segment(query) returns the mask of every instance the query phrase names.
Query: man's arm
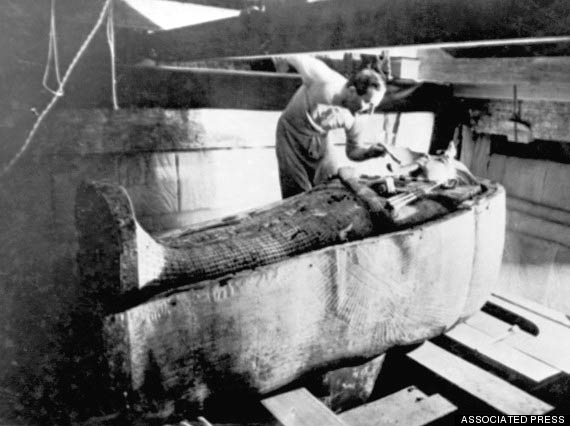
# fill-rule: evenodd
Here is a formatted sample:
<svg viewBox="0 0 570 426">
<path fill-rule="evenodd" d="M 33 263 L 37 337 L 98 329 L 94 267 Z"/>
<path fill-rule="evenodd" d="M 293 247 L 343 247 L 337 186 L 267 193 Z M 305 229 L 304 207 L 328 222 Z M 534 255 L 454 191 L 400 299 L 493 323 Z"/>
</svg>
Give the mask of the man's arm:
<svg viewBox="0 0 570 426">
<path fill-rule="evenodd" d="M 330 82 L 341 79 L 346 80 L 344 77 L 329 67 L 323 61 L 307 55 L 294 55 L 292 56 L 288 56 L 283 58 L 287 63 L 294 67 L 301 76 L 304 83 L 308 85 L 314 82 Z"/>
<path fill-rule="evenodd" d="M 382 156 L 386 154 L 386 150 L 382 144 L 374 144 L 370 145 L 362 143 L 364 128 L 362 127 L 362 123 L 359 123 L 354 119 L 352 125 L 346 127 L 346 146 L 345 151 L 348 158 L 354 161 L 362 161 Z"/>
<path fill-rule="evenodd" d="M 367 147 L 361 146 L 353 141 L 347 140 L 346 149 L 346 154 L 348 158 L 354 161 L 362 161 L 383 156 L 386 154 L 386 150 L 380 145 L 371 145 Z"/>
<path fill-rule="evenodd" d="M 358 123 L 355 118 L 348 109 L 342 107 L 318 104 L 314 109 L 312 118 L 320 131 L 327 132 L 334 129 L 344 128 L 346 135 L 346 154 L 348 158 L 354 161 L 361 161 L 382 156 L 386 154 L 386 149 L 380 144 L 367 146 L 362 143 L 363 135 L 363 130 L 362 123 Z"/>
</svg>

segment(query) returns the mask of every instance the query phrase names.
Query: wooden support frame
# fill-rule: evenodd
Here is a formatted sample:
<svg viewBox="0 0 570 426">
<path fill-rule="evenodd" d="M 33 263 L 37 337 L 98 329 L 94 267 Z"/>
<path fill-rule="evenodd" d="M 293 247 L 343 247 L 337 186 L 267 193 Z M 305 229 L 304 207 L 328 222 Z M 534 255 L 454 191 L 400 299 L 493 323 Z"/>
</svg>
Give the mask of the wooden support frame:
<svg viewBox="0 0 570 426">
<path fill-rule="evenodd" d="M 286 106 L 297 89 L 303 82 L 297 73 L 285 73 L 199 68 L 186 68 L 167 66 L 150 66 L 125 66 L 120 68 L 118 91 L 119 104 L 123 107 L 162 108 L 169 109 L 214 108 L 275 111 L 282 111 Z M 407 80 L 397 80 L 388 84 L 388 92 L 375 112 L 440 111 L 452 98 L 451 86 L 431 83 L 417 83 Z"/>
<path fill-rule="evenodd" d="M 570 84 L 570 76 L 568 72 L 570 68 L 570 57 L 527 57 L 505 58 L 455 58 L 438 54 L 432 54 L 430 49 L 420 55 L 420 78 L 424 80 L 443 82 L 469 84 L 502 84 L 511 85 L 525 82 L 537 84 L 541 81 L 549 81 Z M 512 97 L 512 90 L 507 97 Z"/>
<path fill-rule="evenodd" d="M 552 410 L 552 406 L 505 381 L 435 345 L 430 342 L 426 342 L 420 347 L 409 353 L 408 357 L 424 367 L 454 384 L 475 397 L 480 399 L 500 412 L 511 415 L 530 414 L 543 414 Z"/>
<path fill-rule="evenodd" d="M 506 344 L 500 340 L 494 339 L 485 333 L 467 324 L 460 324 L 445 334 L 446 336 L 497 363 L 503 365 L 536 382 L 540 382 L 559 373 L 559 370 L 516 349 Z"/>
<path fill-rule="evenodd" d="M 563 24 L 567 11 L 539 6 L 529 0 L 506 2 L 499 0 L 487 0 L 474 2 L 467 0 L 403 0 L 396 2 L 385 0 L 356 0 L 350 1 L 330 0 L 326 2 L 307 3 L 291 2 L 268 2 L 266 10 L 243 14 L 239 17 L 168 31 L 157 32 L 141 37 L 139 41 L 143 47 L 143 55 L 162 61 L 184 61 L 207 58 L 258 56 L 305 52 L 335 51 L 425 44 L 440 45 L 450 44 L 455 45 L 468 42 L 553 36 L 568 36 L 568 31 Z M 556 20 L 557 13 L 561 17 L 559 25 L 553 25 Z"/>
<path fill-rule="evenodd" d="M 566 56 L 550 57 L 545 56 L 533 57 L 475 58 L 454 58 L 439 50 L 428 49 L 419 52 L 420 67 L 418 75 L 419 80 L 452 84 L 454 89 L 454 96 L 464 98 L 491 99 L 513 99 L 513 88 L 516 84 L 518 99 L 522 101 L 570 101 L 570 57 Z"/>
<path fill-rule="evenodd" d="M 377 400 L 342 413 L 338 416 L 343 420 L 352 426 L 375 426 L 379 425 L 394 426 L 400 425 L 415 426 L 420 426 L 429 424 L 455 411 L 457 407 L 439 394 L 434 394 L 430 396 L 426 395 L 414 386 L 411 386 Z"/>
<path fill-rule="evenodd" d="M 455 411 L 457 407 L 438 394 L 428 396 L 414 386 L 410 386 L 380 399 L 336 415 L 309 392 L 304 387 L 270 397 L 260 401 L 278 419 L 280 425 L 289 426 L 375 426 L 379 425 L 394 426 L 398 425 L 417 426 L 428 424 L 445 416 Z"/>
</svg>

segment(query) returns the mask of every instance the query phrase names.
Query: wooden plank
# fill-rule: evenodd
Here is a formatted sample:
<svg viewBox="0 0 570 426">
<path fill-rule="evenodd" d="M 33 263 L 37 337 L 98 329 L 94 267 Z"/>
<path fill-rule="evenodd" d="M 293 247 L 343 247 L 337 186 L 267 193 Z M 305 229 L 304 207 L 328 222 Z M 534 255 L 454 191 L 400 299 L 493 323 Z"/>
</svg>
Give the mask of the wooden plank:
<svg viewBox="0 0 570 426">
<path fill-rule="evenodd" d="M 264 12 L 257 11 L 234 18 L 170 31 L 156 32 L 146 36 L 137 43 L 143 45 L 148 58 L 152 53 L 159 61 L 180 61 L 205 58 L 268 55 L 301 52 L 319 52 L 337 50 L 375 48 L 407 45 L 456 43 L 542 36 L 567 36 L 567 28 L 563 25 L 554 25 L 557 21 L 564 22 L 567 11 L 548 7 L 541 7 L 530 1 L 525 1 L 526 8 L 517 3 L 488 0 L 484 2 L 472 2 L 468 0 L 443 0 L 427 3 L 421 0 L 402 0 L 396 3 L 386 0 L 355 0 L 348 2 L 341 0 L 331 0 L 324 2 L 306 3 L 292 2 L 269 2 Z"/>
<path fill-rule="evenodd" d="M 120 105 L 124 107 L 159 107 L 172 109 L 183 108 L 228 108 L 250 110 L 267 110 L 282 111 L 303 81 L 297 73 L 286 73 L 224 69 L 147 65 L 137 66 L 123 66 L 119 68 L 118 85 L 118 96 Z M 451 90 L 448 86 L 426 82 L 421 84 L 403 80 L 393 80 L 388 85 L 388 91 L 379 108 L 380 111 L 435 111 L 443 101 L 451 98 Z M 398 58 L 395 72 L 401 72 L 403 58 Z M 333 69 L 340 69 L 333 61 L 327 61 Z"/>
<path fill-rule="evenodd" d="M 427 396 L 416 388 L 412 386 L 373 402 L 363 405 L 340 414 L 339 417 L 348 424 L 356 426 L 398 425 L 413 426 L 418 426 L 423 425 L 438 419 L 456 410 L 456 407 L 438 394 Z"/>
<path fill-rule="evenodd" d="M 565 372 L 570 374 L 570 340 L 567 336 L 567 332 L 561 335 L 559 328 L 556 332 L 549 332 L 549 327 L 539 327 L 540 332 L 538 336 L 534 336 L 522 330 L 513 330 L 511 325 L 492 316 L 481 311 L 466 322 L 475 328 L 488 334 L 496 338 L 500 338 L 505 343 L 541 361 Z M 524 318 L 529 319 L 525 312 Z"/>
<path fill-rule="evenodd" d="M 441 80 L 435 79 L 429 81 L 440 82 L 447 82 L 453 84 L 453 93 L 455 97 L 464 98 L 487 99 L 513 99 L 513 85 L 516 84 L 517 88 L 517 99 L 523 101 L 535 101 L 539 100 L 561 102 L 566 102 L 570 101 L 570 83 L 561 83 L 543 80 L 535 83 L 519 82 L 508 84 L 510 83 L 456 83 L 451 75 L 448 80 Z M 502 76 L 509 73 L 503 72 Z M 496 60 L 501 61 L 498 57 Z"/>
<path fill-rule="evenodd" d="M 515 349 L 501 341 L 497 341 L 489 335 L 466 324 L 460 324 L 445 334 L 446 336 L 491 359 L 511 369 L 536 382 L 539 382 L 559 373 L 560 371 Z"/>
<path fill-rule="evenodd" d="M 294 390 L 268 398 L 261 401 L 264 406 L 285 426 L 320 426 L 324 425 L 337 426 L 346 426 L 350 425 L 336 415 L 304 388 Z"/>
<path fill-rule="evenodd" d="M 555 322 L 570 328 L 570 318 L 561 312 L 538 303 L 507 292 L 502 291 L 500 292 L 494 292 L 490 300 L 494 303 L 498 304 L 501 301 L 505 302 L 504 307 L 515 305 L 522 307 L 526 310 L 531 312 L 544 318 Z M 570 213 L 565 212 L 550 219 L 565 223 L 570 227 Z M 517 202 L 516 207 L 521 206 L 521 204 Z M 548 209 L 547 211 L 549 212 L 554 209 Z"/>
<path fill-rule="evenodd" d="M 570 141 L 570 122 L 566 119 L 570 113 L 570 103 L 538 101 L 537 102 L 519 101 L 519 108 L 520 118 L 529 122 L 532 128 L 532 135 L 534 139 L 564 141 Z M 476 123 L 473 127 L 476 132 L 482 133 L 510 135 L 513 131 L 513 126 L 509 121 L 514 113 L 513 100 L 479 100 L 471 99 L 465 101 L 465 106 L 471 110 L 472 118 Z"/>
<path fill-rule="evenodd" d="M 420 347 L 411 352 L 407 356 L 447 380 L 505 414 L 518 415 L 543 414 L 553 409 L 553 407 L 503 380 L 472 364 L 438 347 L 430 342 L 426 342 Z"/>
<path fill-rule="evenodd" d="M 512 98 L 512 85 L 524 84 L 526 88 L 531 89 L 531 84 L 535 85 L 548 82 L 552 84 L 570 84 L 570 76 L 567 71 L 570 66 L 570 57 L 528 57 L 506 58 L 454 58 L 450 56 L 446 57 L 430 50 L 419 51 L 420 63 L 419 78 L 426 81 L 445 82 L 454 84 L 473 85 L 480 87 L 487 85 L 501 85 L 510 89 L 510 93 L 506 92 L 507 98 Z"/>
<path fill-rule="evenodd" d="M 525 301 L 523 298 L 511 299 L 507 296 L 503 296 L 499 294 L 493 294 L 488 301 L 507 310 L 523 317 L 535 323 L 538 327 L 540 332 L 539 336 L 549 337 L 554 339 L 557 338 L 570 342 L 570 326 L 568 323 L 568 318 L 564 319 L 554 320 L 553 318 L 559 317 L 560 313 L 556 314 L 556 312 L 548 309 L 537 304 L 533 304 L 529 301 Z M 570 355 L 570 350 L 565 354 Z M 567 347 L 570 348 L 570 343 Z"/>
<path fill-rule="evenodd" d="M 199 68 L 186 68 L 167 66 L 142 65 L 120 67 L 118 90 L 119 104 L 124 108 L 128 107 L 177 109 L 216 108 L 221 109 L 281 111 L 285 108 L 293 95 L 302 82 L 300 76 L 295 73 L 287 73 Z M 437 111 L 451 99 L 452 92 L 449 86 L 432 83 L 417 83 L 406 80 L 393 80 L 388 85 L 386 94 L 376 112 Z"/>
</svg>

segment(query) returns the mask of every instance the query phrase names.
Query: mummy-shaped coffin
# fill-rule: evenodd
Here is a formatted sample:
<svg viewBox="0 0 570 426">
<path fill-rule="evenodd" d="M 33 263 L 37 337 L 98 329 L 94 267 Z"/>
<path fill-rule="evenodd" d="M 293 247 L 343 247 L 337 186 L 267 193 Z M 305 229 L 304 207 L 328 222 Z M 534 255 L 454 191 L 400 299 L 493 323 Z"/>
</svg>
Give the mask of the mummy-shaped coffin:
<svg viewBox="0 0 570 426">
<path fill-rule="evenodd" d="M 122 187 L 96 183 L 84 184 L 79 188 L 76 212 L 80 246 L 79 262 L 84 284 L 96 289 L 107 309 L 104 327 L 107 355 L 115 387 L 132 400 L 156 402 L 174 400 L 201 403 L 216 394 L 242 391 L 261 395 L 277 389 L 315 370 L 322 370 L 369 359 L 394 346 L 414 343 L 436 336 L 481 308 L 497 280 L 504 240 L 505 212 L 504 189 L 490 182 L 421 191 L 428 184 L 408 179 L 395 180 L 396 193 L 418 192 L 419 200 L 391 212 L 389 200 L 394 201 L 394 193 L 386 195 L 381 181 L 352 180 L 349 184 L 336 180 L 308 192 L 258 210 L 170 233 L 167 237 L 153 238 L 138 225 L 128 195 Z M 379 212 L 365 195 L 372 188 L 379 206 L 388 207 Z"/>
</svg>

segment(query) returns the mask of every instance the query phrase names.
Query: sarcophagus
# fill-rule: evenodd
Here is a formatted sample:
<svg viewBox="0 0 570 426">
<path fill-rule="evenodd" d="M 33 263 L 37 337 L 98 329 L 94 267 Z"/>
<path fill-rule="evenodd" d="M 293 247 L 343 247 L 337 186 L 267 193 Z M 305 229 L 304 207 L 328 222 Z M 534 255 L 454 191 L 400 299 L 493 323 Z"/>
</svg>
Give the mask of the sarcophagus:
<svg viewBox="0 0 570 426">
<path fill-rule="evenodd" d="M 266 394 L 314 371 L 346 365 L 378 356 L 393 346 L 415 343 L 436 336 L 478 310 L 484 303 L 498 277 L 504 239 L 505 193 L 500 186 L 484 180 L 450 187 L 434 185 L 409 178 L 396 179 L 390 194 L 383 179 L 335 179 L 310 191 L 272 205 L 232 217 L 205 223 L 160 237 L 148 235 L 137 222 L 128 194 L 122 187 L 97 183 L 83 184 L 78 191 L 76 214 L 80 245 L 80 264 L 84 283 L 97 289 L 106 308 L 104 331 L 107 356 L 115 388 L 136 404 L 159 404 L 175 400 L 199 404 L 219 394 Z M 395 210 L 396 201 L 411 198 L 415 201 Z"/>
</svg>

